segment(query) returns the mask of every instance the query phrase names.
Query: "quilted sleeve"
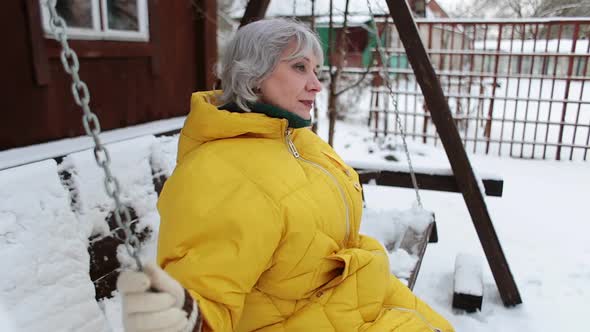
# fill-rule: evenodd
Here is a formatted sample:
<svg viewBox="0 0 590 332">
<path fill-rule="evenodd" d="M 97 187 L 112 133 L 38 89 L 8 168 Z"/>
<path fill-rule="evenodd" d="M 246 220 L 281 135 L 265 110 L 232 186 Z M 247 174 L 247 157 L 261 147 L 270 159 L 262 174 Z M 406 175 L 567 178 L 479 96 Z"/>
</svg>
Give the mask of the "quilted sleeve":
<svg viewBox="0 0 590 332">
<path fill-rule="evenodd" d="M 282 236 L 283 220 L 280 210 L 272 199 L 231 165 L 210 156 L 207 161 L 183 163 L 166 183 L 158 204 L 161 220 L 158 245 L 158 264 L 184 286 L 197 301 L 204 319 L 204 330 L 221 331 L 234 331 L 239 323 L 246 294 L 250 292 L 261 274 L 271 266 L 274 252 Z"/>
</svg>

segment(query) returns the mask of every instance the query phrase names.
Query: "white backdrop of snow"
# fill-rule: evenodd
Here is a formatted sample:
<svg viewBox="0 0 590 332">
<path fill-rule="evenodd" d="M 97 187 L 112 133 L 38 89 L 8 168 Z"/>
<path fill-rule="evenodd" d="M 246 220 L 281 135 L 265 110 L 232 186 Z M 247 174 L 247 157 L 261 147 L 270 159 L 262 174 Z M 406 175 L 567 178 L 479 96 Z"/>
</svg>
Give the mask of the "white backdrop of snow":
<svg viewBox="0 0 590 332">
<path fill-rule="evenodd" d="M 106 321 L 94 299 L 94 289 L 89 276 L 89 255 L 87 249 L 87 234 L 70 209 L 68 191 L 61 185 L 57 172 L 56 162 L 50 160 L 0 172 L 0 261 L 4 265 L 0 272 L 0 303 L 7 311 L 7 315 L 14 318 L 14 323 L 19 331 L 107 331 Z"/>
</svg>

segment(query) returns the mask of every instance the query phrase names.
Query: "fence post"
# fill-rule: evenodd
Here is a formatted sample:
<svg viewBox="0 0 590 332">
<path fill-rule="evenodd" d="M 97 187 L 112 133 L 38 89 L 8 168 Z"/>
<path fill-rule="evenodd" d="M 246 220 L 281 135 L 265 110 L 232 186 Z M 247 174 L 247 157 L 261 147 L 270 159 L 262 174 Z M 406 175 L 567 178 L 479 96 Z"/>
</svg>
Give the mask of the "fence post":
<svg viewBox="0 0 590 332">
<path fill-rule="evenodd" d="M 576 22 L 574 29 L 573 40 L 571 50 L 571 54 L 569 59 L 567 75 L 566 82 L 566 86 L 564 95 L 564 99 L 562 111 L 562 115 L 560 125 L 559 135 L 556 156 L 556 160 L 561 160 L 561 150 L 563 138 L 564 126 L 565 121 L 566 117 L 566 113 L 568 104 L 569 93 L 573 68 L 574 56 L 578 37 L 579 33 L 579 22 Z"/>
<path fill-rule="evenodd" d="M 427 134 L 428 122 L 430 117 L 428 108 L 425 102 L 422 106 L 424 114 L 423 123 L 423 128 L 422 133 L 423 131 L 423 143 L 426 144 L 427 142 Z"/>
<path fill-rule="evenodd" d="M 489 151 L 491 132 L 492 120 L 497 82 L 499 63 L 499 56 L 501 43 L 502 39 L 502 35 L 504 24 L 500 22 L 499 27 L 498 39 L 495 58 L 494 75 L 492 89 L 492 94 L 489 107 L 488 116 L 484 132 L 484 136 L 487 138 L 486 147 L 486 155 Z"/>
</svg>

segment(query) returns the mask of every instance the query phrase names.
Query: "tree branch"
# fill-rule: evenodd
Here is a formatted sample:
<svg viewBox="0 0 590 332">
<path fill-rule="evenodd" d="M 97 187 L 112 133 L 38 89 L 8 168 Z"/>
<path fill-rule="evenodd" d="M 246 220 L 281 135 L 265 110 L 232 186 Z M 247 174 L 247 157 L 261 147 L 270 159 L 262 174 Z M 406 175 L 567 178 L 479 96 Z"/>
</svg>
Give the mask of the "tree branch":
<svg viewBox="0 0 590 332">
<path fill-rule="evenodd" d="M 350 89 L 354 88 L 359 85 L 363 82 L 370 71 L 371 71 L 373 59 L 374 59 L 372 54 L 371 57 L 369 64 L 359 80 L 351 85 L 335 93 L 337 94 L 334 95 L 339 96 Z"/>
</svg>

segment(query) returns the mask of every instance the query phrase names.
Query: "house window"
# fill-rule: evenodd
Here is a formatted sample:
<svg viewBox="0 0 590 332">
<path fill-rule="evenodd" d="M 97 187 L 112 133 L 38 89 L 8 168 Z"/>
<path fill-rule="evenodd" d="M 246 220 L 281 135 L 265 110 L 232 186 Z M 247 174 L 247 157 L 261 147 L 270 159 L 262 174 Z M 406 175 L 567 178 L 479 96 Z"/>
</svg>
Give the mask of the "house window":
<svg viewBox="0 0 590 332">
<path fill-rule="evenodd" d="M 149 28 L 147 4 L 147 0 L 57 0 L 56 9 L 66 22 L 69 39 L 104 40 L 137 41 L 149 41 Z M 49 24 L 49 11 L 46 6 L 46 0 L 39 0 L 42 6 L 43 24 L 47 38 L 53 38 Z"/>
</svg>

